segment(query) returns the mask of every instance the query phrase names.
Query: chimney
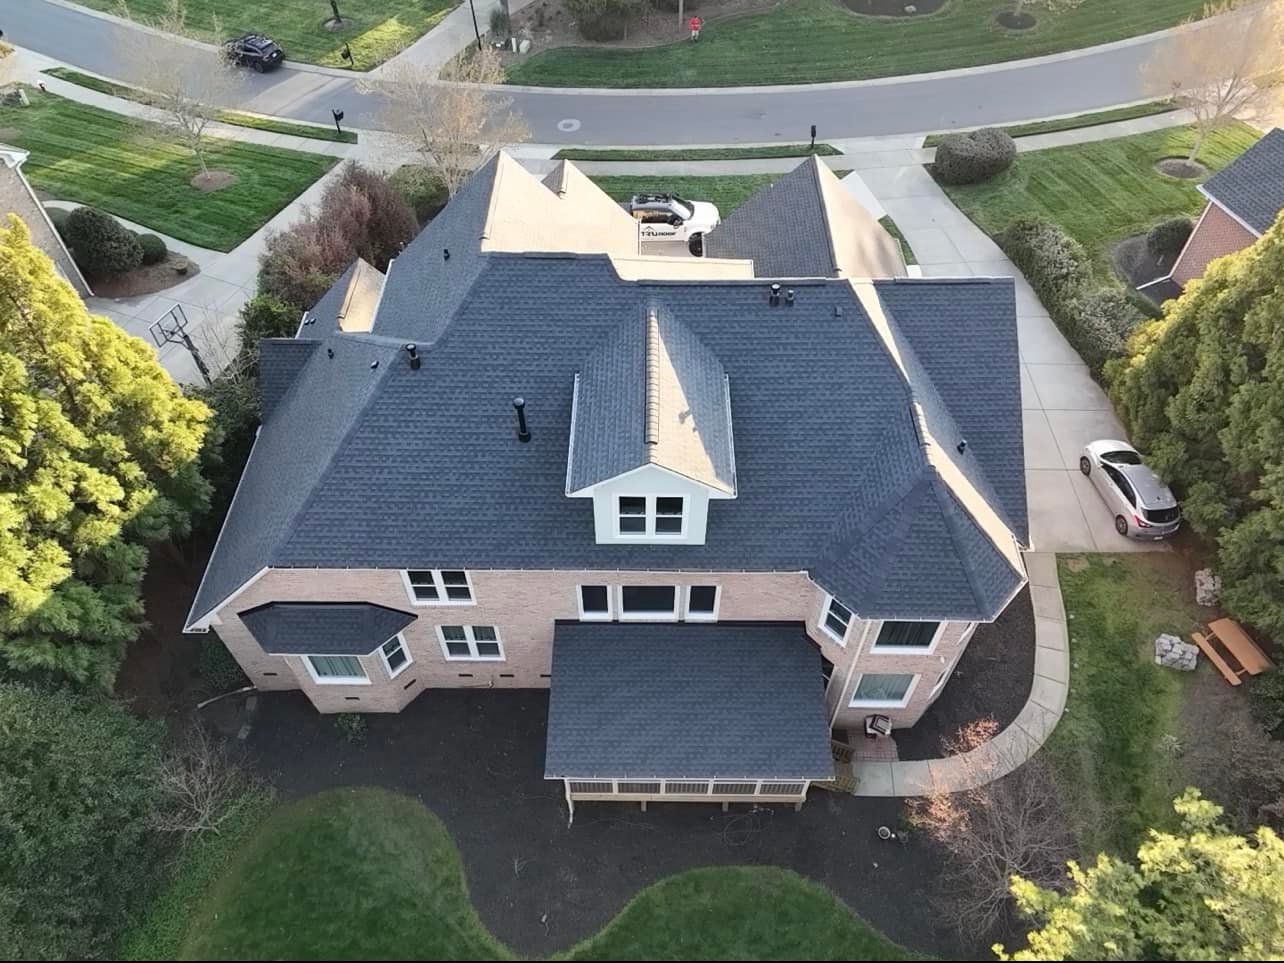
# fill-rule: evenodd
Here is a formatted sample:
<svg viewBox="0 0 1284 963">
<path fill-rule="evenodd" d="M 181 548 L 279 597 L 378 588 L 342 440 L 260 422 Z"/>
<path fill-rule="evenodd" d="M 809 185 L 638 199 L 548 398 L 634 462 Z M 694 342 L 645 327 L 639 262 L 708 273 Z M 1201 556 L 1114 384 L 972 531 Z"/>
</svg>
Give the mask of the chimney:
<svg viewBox="0 0 1284 963">
<path fill-rule="evenodd" d="M 780 302 L 781 285 L 778 283 L 774 283 L 770 286 L 769 303 L 772 306 L 777 306 Z"/>
<path fill-rule="evenodd" d="M 785 296 L 786 304 L 792 306 L 795 301 L 795 291 L 792 289 L 788 289 Z"/>
<path fill-rule="evenodd" d="M 531 434 L 528 428 L 525 411 L 525 399 L 519 396 L 513 399 L 512 403 L 516 413 L 517 419 L 517 439 L 523 443 L 529 442 L 531 438 Z"/>
<path fill-rule="evenodd" d="M 959 454 L 963 454 L 966 450 L 968 446 L 966 439 L 962 439 L 957 443 L 956 449 Z"/>
<path fill-rule="evenodd" d="M 417 347 L 415 343 L 405 343 L 404 349 L 409 358 L 409 365 L 412 370 L 419 370 L 422 362 L 418 355 Z"/>
</svg>

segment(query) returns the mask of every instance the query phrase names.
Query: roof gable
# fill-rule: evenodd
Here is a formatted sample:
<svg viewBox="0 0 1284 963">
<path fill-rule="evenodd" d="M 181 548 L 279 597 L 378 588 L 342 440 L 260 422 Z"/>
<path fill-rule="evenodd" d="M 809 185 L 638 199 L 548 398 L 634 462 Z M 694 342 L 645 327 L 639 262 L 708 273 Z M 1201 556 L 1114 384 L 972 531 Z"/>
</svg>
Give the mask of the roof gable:
<svg viewBox="0 0 1284 963">
<path fill-rule="evenodd" d="M 1284 205 L 1284 130 L 1273 128 L 1237 158 L 1202 184 L 1199 190 L 1260 236 L 1273 224 Z"/>
</svg>

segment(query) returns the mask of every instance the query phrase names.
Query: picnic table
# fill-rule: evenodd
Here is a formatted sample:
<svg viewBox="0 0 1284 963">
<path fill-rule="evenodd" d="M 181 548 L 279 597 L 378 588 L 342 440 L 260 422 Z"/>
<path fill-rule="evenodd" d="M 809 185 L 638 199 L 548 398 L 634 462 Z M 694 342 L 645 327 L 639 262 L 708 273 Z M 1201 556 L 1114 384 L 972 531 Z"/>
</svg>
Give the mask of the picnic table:
<svg viewBox="0 0 1284 963">
<path fill-rule="evenodd" d="M 1209 623 L 1207 636 L 1199 632 L 1192 633 L 1193 640 L 1230 684 L 1236 686 L 1240 685 L 1244 675 L 1256 675 L 1272 667 L 1272 662 L 1234 619 L 1222 618 Z"/>
</svg>

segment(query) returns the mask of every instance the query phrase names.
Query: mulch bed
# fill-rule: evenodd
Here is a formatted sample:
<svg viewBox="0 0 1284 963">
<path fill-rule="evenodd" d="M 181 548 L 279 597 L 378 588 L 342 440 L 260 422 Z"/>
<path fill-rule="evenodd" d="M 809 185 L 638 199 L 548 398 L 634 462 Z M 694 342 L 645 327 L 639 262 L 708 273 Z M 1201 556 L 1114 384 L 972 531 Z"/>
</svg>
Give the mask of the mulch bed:
<svg viewBox="0 0 1284 963">
<path fill-rule="evenodd" d="M 200 268 L 194 261 L 187 260 L 188 267 L 184 274 L 179 274 L 175 269 L 175 264 L 184 258 L 171 252 L 164 261 L 154 265 L 143 266 L 121 275 L 106 279 L 97 279 L 91 282 L 95 296 L 114 299 L 132 297 L 161 291 L 185 282 L 199 274 Z"/>
<path fill-rule="evenodd" d="M 636 804 L 579 804 L 570 827 L 561 784 L 543 780 L 547 695 L 542 690 L 428 690 L 400 714 L 368 714 L 364 740 L 347 743 L 331 716 L 319 716 L 301 693 L 263 693 L 246 748 L 259 769 L 288 798 L 346 785 L 374 785 L 416 796 L 444 820 L 461 852 L 470 895 L 485 926 L 522 956 L 545 957 L 593 933 L 618 912 L 640 888 L 672 874 L 704 865 L 762 864 L 787 867 L 824 884 L 890 938 L 918 950 L 951 959 L 982 959 L 988 945 L 980 934 L 954 933 L 942 916 L 926 911 L 942 893 L 938 855 L 919 835 L 879 841 L 875 828 L 901 824 L 902 806 L 896 799 L 860 798 L 814 790 L 799 813 L 786 806 L 733 805 L 726 814 L 715 804 L 652 804 L 644 815 Z"/>
<path fill-rule="evenodd" d="M 1154 165 L 1156 171 L 1171 177 L 1188 180 L 1207 176 L 1209 171 L 1203 164 L 1183 158 L 1175 157 L 1159 159 Z"/>
<path fill-rule="evenodd" d="M 1032 688 L 1035 650 L 1034 619 L 1028 587 L 1016 597 L 996 622 L 979 626 L 942 693 L 914 727 L 893 731 L 901 761 L 940 758 L 943 740 L 953 737 L 962 726 L 979 718 L 992 717 L 1002 729 L 1013 721 L 1026 703 Z"/>
<path fill-rule="evenodd" d="M 1024 12 L 1018 13 L 1011 11 L 1004 11 L 996 14 L 995 19 L 998 24 L 1006 29 L 1017 31 L 1022 31 L 1030 29 L 1036 25 L 1037 21 L 1033 15 Z"/>
<path fill-rule="evenodd" d="M 855 13 L 874 16 L 903 17 L 920 16 L 936 12 L 944 6 L 946 0 L 843 0 L 844 6 Z"/>
</svg>

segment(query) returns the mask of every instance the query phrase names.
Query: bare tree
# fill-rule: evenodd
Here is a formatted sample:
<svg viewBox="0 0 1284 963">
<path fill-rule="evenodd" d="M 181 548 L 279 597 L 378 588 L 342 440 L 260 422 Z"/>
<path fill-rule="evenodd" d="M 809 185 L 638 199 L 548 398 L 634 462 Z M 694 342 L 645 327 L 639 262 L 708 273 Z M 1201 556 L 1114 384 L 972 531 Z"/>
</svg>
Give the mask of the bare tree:
<svg viewBox="0 0 1284 963">
<path fill-rule="evenodd" d="M 493 89 L 503 81 L 502 65 L 496 53 L 488 48 L 458 56 L 435 77 L 431 68 L 411 65 L 394 66 L 383 80 L 364 85 L 384 96 L 383 123 L 437 169 L 449 193 L 453 195 L 473 171 L 498 150 L 526 139 L 530 135 L 523 119 L 511 110 L 512 99 Z"/>
<path fill-rule="evenodd" d="M 1143 68 L 1143 78 L 1152 89 L 1165 91 L 1193 114 L 1197 131 L 1188 159 L 1193 162 L 1209 133 L 1232 122 L 1239 115 L 1251 113 L 1270 104 L 1273 74 L 1284 65 L 1284 2 L 1273 0 L 1246 5 L 1230 0 L 1204 6 L 1202 24 L 1178 32 L 1159 47 L 1152 59 Z"/>
<path fill-rule="evenodd" d="M 117 31 L 124 61 L 132 66 L 134 78 L 147 93 L 147 104 L 160 112 L 159 126 L 194 153 L 204 175 L 209 173 L 206 157 L 206 130 L 217 118 L 222 106 L 233 101 L 241 82 L 240 77 L 219 51 L 195 44 L 157 43 L 146 33 L 134 31 Z M 183 0 L 168 0 L 160 15 L 141 21 L 158 32 L 180 37 L 191 37 L 194 33 L 187 25 L 187 12 Z M 120 9 L 127 16 L 127 7 L 122 2 Z M 212 28 L 217 33 L 219 29 L 217 23 Z"/>
<path fill-rule="evenodd" d="M 180 833 L 188 836 L 206 832 L 218 833 L 224 823 L 235 815 L 236 807 L 232 804 L 252 785 L 248 774 L 230 759 L 225 742 L 210 734 L 198 721 L 192 724 L 179 744 L 166 755 L 160 771 L 160 785 L 172 804 L 156 817 L 155 827 L 161 831 Z"/>
<path fill-rule="evenodd" d="M 934 786 L 928 795 L 909 801 L 911 823 L 925 832 L 946 851 L 945 872 L 952 903 L 947 909 L 958 917 L 959 922 L 986 932 L 1003 918 L 1012 905 L 1009 881 L 1016 874 L 1045 886 L 1056 886 L 1065 879 L 1065 862 L 1074 856 L 1072 841 L 1047 762 L 1038 754 L 1022 763 L 992 742 L 999 726 L 988 717 L 968 724 L 944 744 L 947 753 L 962 765 L 962 784 L 975 787 L 951 793 L 945 786 Z"/>
</svg>

